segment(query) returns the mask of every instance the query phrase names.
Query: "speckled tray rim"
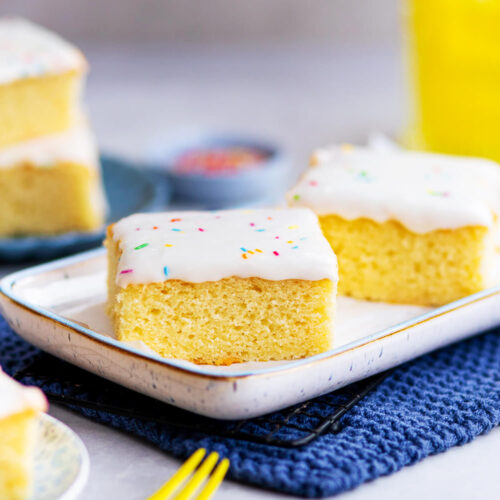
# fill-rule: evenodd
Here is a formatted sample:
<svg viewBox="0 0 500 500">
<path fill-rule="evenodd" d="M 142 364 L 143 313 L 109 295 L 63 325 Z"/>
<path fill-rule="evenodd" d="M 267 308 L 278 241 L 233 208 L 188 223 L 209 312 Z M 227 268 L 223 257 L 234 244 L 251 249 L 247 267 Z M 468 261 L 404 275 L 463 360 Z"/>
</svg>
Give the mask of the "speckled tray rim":
<svg viewBox="0 0 500 500">
<path fill-rule="evenodd" d="M 484 300 L 500 293 L 500 285 L 493 287 L 442 306 L 403 322 L 397 324 L 331 350 L 314 356 L 290 362 L 284 365 L 253 370 L 245 370 L 233 372 L 229 374 L 215 373 L 204 367 L 191 366 L 187 367 L 175 360 L 167 359 L 142 351 L 85 327 L 72 320 L 63 317 L 37 305 L 31 303 L 19 297 L 14 290 L 15 283 L 23 279 L 70 265 L 104 254 L 106 250 L 101 248 L 33 267 L 13 273 L 3 278 L 0 282 L 0 293 L 13 302 L 37 314 L 87 336 L 94 340 L 141 358 L 171 367 L 191 375 L 197 375 L 212 379 L 220 379 L 228 381 L 249 377 L 254 377 L 278 372 L 282 374 L 304 366 L 326 360 L 351 350 L 404 331 L 421 324 L 454 312 L 471 304 Z"/>
</svg>

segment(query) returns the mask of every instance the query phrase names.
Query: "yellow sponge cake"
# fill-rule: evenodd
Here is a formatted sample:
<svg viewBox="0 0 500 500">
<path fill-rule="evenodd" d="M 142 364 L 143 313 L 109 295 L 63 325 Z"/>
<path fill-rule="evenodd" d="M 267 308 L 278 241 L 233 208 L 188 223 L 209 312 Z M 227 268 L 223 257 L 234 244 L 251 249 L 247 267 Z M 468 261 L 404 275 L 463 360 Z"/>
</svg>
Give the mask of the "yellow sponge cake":
<svg viewBox="0 0 500 500">
<path fill-rule="evenodd" d="M 86 62 L 80 51 L 52 33 L 21 19 L 3 18 L 0 22 L 0 147 L 64 130 L 70 127 L 77 112 L 81 81 L 86 69 Z"/>
<path fill-rule="evenodd" d="M 36 437 L 36 421 L 39 414 L 47 409 L 47 402 L 42 392 L 38 388 L 25 387 L 5 375 L 0 368 L 0 498 L 8 500 L 24 500 L 30 496 L 32 479 L 32 458 Z"/>
<path fill-rule="evenodd" d="M 500 193 L 500 169 L 496 163 L 484 160 L 402 151 L 380 151 L 344 146 L 319 150 L 312 157 L 311 166 L 288 196 L 290 207 L 310 207 L 318 214 L 323 232 L 336 254 L 339 262 L 339 292 L 353 297 L 391 302 L 427 305 L 440 305 L 481 290 L 491 284 Z"/>
<path fill-rule="evenodd" d="M 103 224 L 104 210 L 104 198 L 101 185 L 100 170 L 95 142 L 93 137 L 86 124 L 82 123 L 69 130 L 0 149 L 0 236 L 14 236 L 30 234 L 51 234 L 73 230 L 92 230 Z"/>
<path fill-rule="evenodd" d="M 317 218 L 309 209 L 261 209 L 249 211 L 187 212 L 132 215 L 109 227 L 107 243 L 109 261 L 108 272 L 109 309 L 117 338 L 123 341 L 141 341 L 162 356 L 187 360 L 197 363 L 223 365 L 238 362 L 295 359 L 317 354 L 331 348 L 337 274 L 335 255 L 321 233 Z"/>
</svg>

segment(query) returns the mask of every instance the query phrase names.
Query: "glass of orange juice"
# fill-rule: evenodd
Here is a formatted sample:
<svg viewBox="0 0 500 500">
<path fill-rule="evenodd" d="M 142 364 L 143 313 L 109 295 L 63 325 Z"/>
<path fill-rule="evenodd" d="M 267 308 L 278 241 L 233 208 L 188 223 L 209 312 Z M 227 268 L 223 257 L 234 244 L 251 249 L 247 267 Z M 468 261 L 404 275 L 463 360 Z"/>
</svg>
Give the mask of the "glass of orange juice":
<svg viewBox="0 0 500 500">
<path fill-rule="evenodd" d="M 409 147 L 445 153 L 488 157 L 500 161 L 500 0 L 403 0 L 407 58 L 410 90 L 410 121 L 403 140 Z"/>
</svg>

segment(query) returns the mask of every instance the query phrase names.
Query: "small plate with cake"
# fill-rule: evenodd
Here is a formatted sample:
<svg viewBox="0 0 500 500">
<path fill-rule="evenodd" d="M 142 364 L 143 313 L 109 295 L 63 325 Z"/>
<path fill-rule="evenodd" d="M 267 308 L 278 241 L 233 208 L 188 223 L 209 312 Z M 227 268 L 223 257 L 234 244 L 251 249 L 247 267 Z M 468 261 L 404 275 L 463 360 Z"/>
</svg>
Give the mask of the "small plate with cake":
<svg viewBox="0 0 500 500">
<path fill-rule="evenodd" d="M 165 182 L 158 182 L 157 177 L 134 168 L 128 163 L 113 157 L 99 157 L 97 144 L 81 101 L 88 64 L 83 55 L 78 49 L 54 33 L 22 19 L 0 17 L 0 261 L 44 260 L 98 246 L 104 237 L 106 223 L 113 222 L 130 213 L 159 207 L 159 202 L 166 203 Z"/>
<path fill-rule="evenodd" d="M 314 153 L 312 164 L 288 195 L 288 208 L 135 214 L 109 226 L 106 247 L 12 274 L 0 282 L 0 310 L 15 331 L 39 348 L 106 378 L 147 395 L 197 413 L 221 419 L 239 419 L 261 415 L 334 390 L 500 324 L 500 282 L 496 275 L 498 259 L 496 251 L 500 170 L 494 162 L 431 154 L 335 147 Z"/>
<path fill-rule="evenodd" d="M 73 500 L 80 494 L 87 480 L 89 472 L 89 458 L 85 446 L 76 434 L 65 425 L 45 413 L 47 409 L 47 402 L 41 390 L 37 388 L 24 386 L 9 377 L 0 369 L 0 498 L 12 500 Z"/>
<path fill-rule="evenodd" d="M 38 420 L 37 441 L 34 451 L 34 463 L 33 492 L 29 500 L 73 500 L 79 497 L 88 479 L 90 467 L 90 462 L 87 450 L 79 437 L 66 425 L 47 414 L 43 414 Z"/>
<path fill-rule="evenodd" d="M 148 211 L 158 209 L 168 202 L 170 194 L 168 186 L 164 181 L 158 182 L 157 175 L 112 155 L 100 155 L 100 162 L 103 187 L 107 201 L 107 207 L 106 221 L 110 223 L 137 211 Z M 71 231 L 50 235 L 44 235 L 0 236 L 0 260 L 6 262 L 20 262 L 28 260 L 47 260 L 69 254 L 83 251 L 100 245 L 105 238 L 105 226 L 101 224 L 98 228 L 87 231 Z"/>
</svg>

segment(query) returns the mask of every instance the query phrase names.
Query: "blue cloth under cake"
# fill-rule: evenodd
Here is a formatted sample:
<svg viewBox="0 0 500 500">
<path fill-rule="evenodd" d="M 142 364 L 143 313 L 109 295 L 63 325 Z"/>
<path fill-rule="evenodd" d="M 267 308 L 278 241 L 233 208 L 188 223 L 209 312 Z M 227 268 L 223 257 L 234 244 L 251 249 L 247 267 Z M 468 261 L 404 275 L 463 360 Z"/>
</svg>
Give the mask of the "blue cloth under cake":
<svg viewBox="0 0 500 500">
<path fill-rule="evenodd" d="M 340 433 L 325 433 L 310 444 L 299 449 L 288 449 L 180 430 L 148 421 L 114 415 L 101 411 L 73 408 L 92 419 L 140 436 L 167 452 L 180 458 L 185 458 L 201 446 L 216 451 L 231 460 L 230 475 L 233 479 L 269 489 L 307 497 L 324 497 L 343 492 L 380 476 L 393 473 L 430 455 L 442 452 L 453 446 L 464 444 L 489 431 L 500 422 L 500 328 L 421 357 L 398 368 L 375 389 L 343 417 Z M 20 339 L 0 316 L 0 363 L 8 373 L 12 374 L 28 364 L 40 351 Z M 43 379 L 34 376 L 24 381 L 48 389 Z M 50 392 L 68 393 L 68 388 L 51 383 Z M 142 397 L 128 390 L 126 398 Z M 317 412 L 324 411 L 318 405 Z"/>
</svg>

